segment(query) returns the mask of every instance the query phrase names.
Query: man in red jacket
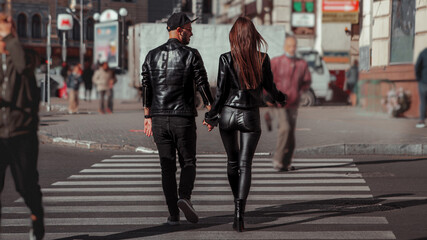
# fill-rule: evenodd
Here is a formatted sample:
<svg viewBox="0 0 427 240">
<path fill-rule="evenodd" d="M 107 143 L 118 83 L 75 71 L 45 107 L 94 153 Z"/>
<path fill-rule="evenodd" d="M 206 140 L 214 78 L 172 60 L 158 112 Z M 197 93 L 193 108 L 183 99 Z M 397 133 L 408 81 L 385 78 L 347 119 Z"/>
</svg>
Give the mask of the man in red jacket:
<svg viewBox="0 0 427 240">
<path fill-rule="evenodd" d="M 276 149 L 273 159 L 273 167 L 279 171 L 287 171 L 295 169 L 290 165 L 295 147 L 295 131 L 297 115 L 297 111 L 299 104 L 301 93 L 309 89 L 311 82 L 311 77 L 307 62 L 297 57 L 296 56 L 297 39 L 293 36 L 287 36 L 284 46 L 285 54 L 271 60 L 271 66 L 274 77 L 274 81 L 278 89 L 287 95 L 287 105 L 277 108 L 277 113 L 279 120 L 279 128 Z"/>
</svg>

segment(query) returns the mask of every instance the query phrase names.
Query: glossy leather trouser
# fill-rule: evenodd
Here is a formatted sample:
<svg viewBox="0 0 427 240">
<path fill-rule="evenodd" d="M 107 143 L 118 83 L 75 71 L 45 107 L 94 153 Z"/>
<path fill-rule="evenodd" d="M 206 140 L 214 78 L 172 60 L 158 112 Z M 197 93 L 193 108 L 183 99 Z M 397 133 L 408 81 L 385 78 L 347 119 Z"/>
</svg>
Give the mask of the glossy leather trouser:
<svg viewBox="0 0 427 240">
<path fill-rule="evenodd" d="M 227 172 L 229 183 L 235 199 L 239 199 L 246 200 L 251 186 L 251 175 L 252 161 L 261 133 L 259 108 L 247 109 L 240 109 L 225 106 L 223 109 L 220 116 L 219 123 L 220 134 L 228 157 L 227 168 Z M 240 133 L 240 146 L 239 148 L 238 135 Z"/>
</svg>

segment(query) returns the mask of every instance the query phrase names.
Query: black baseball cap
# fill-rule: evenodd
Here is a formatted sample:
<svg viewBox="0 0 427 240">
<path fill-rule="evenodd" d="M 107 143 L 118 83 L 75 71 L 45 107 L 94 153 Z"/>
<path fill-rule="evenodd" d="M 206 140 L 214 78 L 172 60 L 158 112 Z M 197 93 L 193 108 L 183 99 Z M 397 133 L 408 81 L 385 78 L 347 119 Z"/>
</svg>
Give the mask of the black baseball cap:
<svg viewBox="0 0 427 240">
<path fill-rule="evenodd" d="M 181 12 L 177 13 L 173 13 L 169 18 L 167 22 L 167 30 L 170 31 L 177 29 L 179 27 L 181 27 L 186 24 L 191 23 L 197 20 L 198 18 L 191 20 L 189 18 L 185 13 Z"/>
</svg>

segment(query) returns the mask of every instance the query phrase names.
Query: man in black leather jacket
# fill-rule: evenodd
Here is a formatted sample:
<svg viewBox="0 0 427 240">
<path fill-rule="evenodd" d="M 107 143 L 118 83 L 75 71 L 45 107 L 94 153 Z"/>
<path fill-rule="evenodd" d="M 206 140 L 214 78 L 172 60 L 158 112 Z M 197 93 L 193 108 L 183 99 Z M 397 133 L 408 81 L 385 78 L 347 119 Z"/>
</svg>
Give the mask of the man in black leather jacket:
<svg viewBox="0 0 427 240">
<path fill-rule="evenodd" d="M 150 51 L 147 55 L 142 68 L 142 95 L 145 114 L 144 131 L 147 136 L 153 135 L 159 154 L 162 173 L 162 185 L 170 215 L 167 221 L 170 225 L 179 224 L 179 209 L 181 209 L 188 221 L 194 223 L 198 222 L 198 217 L 192 205 L 190 200 L 196 174 L 196 130 L 195 117 L 197 113 L 195 106 L 195 87 L 199 91 L 208 110 L 212 102 L 212 98 L 205 68 L 201 56 L 197 50 L 186 46 L 189 42 L 192 35 L 191 20 L 183 13 L 174 13 L 167 22 L 167 29 L 169 33 L 169 40 L 164 44 Z M 176 150 L 178 154 L 181 171 L 179 187 L 179 200 L 178 198 L 176 178 Z"/>
</svg>

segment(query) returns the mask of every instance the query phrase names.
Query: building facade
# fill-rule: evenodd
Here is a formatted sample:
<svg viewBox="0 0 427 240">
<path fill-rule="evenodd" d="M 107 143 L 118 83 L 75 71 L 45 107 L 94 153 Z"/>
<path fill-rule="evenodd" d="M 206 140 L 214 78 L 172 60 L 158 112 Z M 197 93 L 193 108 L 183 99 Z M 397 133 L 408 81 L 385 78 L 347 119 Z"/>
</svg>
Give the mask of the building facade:
<svg viewBox="0 0 427 240">
<path fill-rule="evenodd" d="M 25 49 L 31 49 L 37 52 L 42 63 L 47 60 L 46 59 L 47 28 L 49 21 L 49 14 L 52 18 L 51 38 L 52 50 L 52 60 L 54 66 L 61 64 L 61 48 L 63 32 L 58 30 L 56 20 L 58 14 L 67 13 L 67 8 L 74 8 L 76 17 L 80 18 L 80 0 L 13 0 L 11 5 L 13 18 L 16 24 L 18 35 Z M 65 36 L 67 41 L 67 61 L 78 62 L 80 50 L 80 37 L 82 37 L 86 46 L 85 57 L 92 59 L 93 35 L 95 21 L 93 17 L 95 13 L 99 13 L 107 9 L 112 9 L 117 11 L 121 8 L 126 8 L 128 13 L 125 19 L 126 26 L 141 22 L 146 22 L 148 18 L 148 0 L 82 0 L 83 10 L 83 36 L 80 36 L 80 25 L 78 20 L 74 19 L 73 25 L 73 29 L 65 32 Z"/>
<path fill-rule="evenodd" d="M 359 44 L 360 52 L 359 56 L 360 60 L 361 80 L 376 80 L 377 98 L 384 98 L 391 89 L 399 89 L 401 88 L 411 96 L 411 107 L 404 115 L 408 117 L 417 117 L 419 105 L 417 84 L 414 71 L 414 64 L 420 52 L 427 47 L 427 1 L 399 0 L 365 0 L 363 7 L 363 19 L 360 25 L 361 30 Z"/>
<path fill-rule="evenodd" d="M 358 55 L 358 44 L 352 41 L 353 37 L 347 34 L 345 30 L 351 28 L 351 22 L 323 22 L 322 17 L 322 0 L 214 0 L 213 7 L 213 13 L 214 17 L 212 22 L 232 24 L 236 18 L 243 15 L 251 18 L 255 24 L 264 25 L 282 25 L 288 33 L 295 35 L 298 40 L 298 46 L 304 48 L 313 48 L 323 55 L 329 69 L 334 70 L 343 71 L 350 67 L 351 52 L 352 46 L 355 51 L 354 55 Z"/>
</svg>

